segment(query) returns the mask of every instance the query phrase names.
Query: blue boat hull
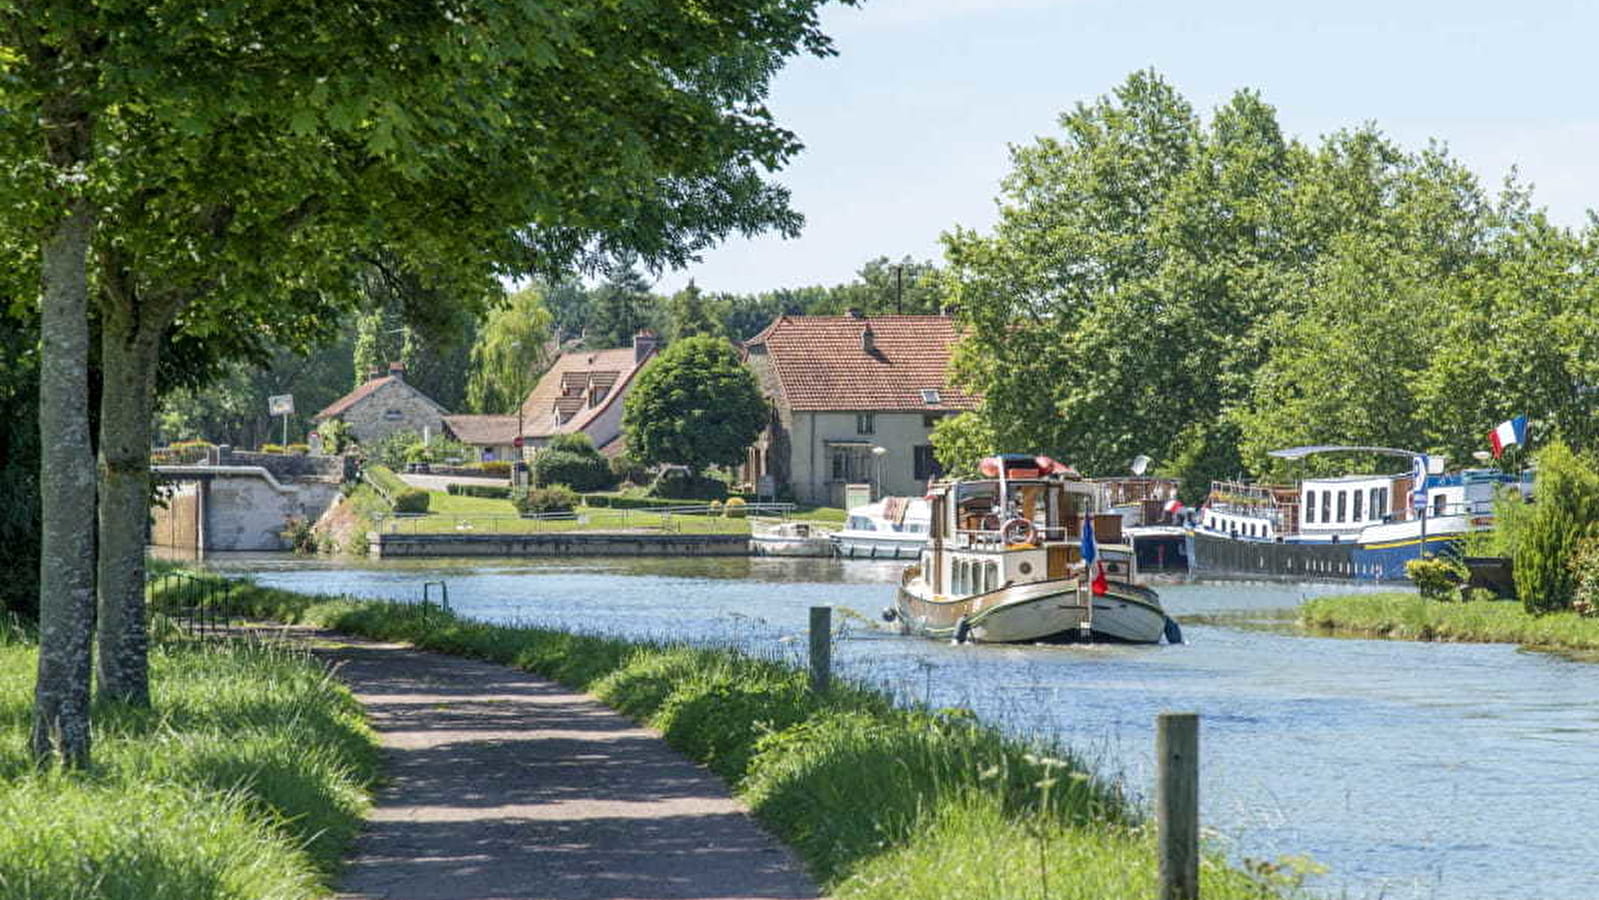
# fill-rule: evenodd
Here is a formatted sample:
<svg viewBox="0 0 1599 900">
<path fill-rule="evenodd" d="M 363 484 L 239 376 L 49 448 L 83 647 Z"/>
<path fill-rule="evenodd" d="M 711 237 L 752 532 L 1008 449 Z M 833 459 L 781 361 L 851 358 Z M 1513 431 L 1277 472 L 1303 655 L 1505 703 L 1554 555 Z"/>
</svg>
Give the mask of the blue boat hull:
<svg viewBox="0 0 1599 900">
<path fill-rule="evenodd" d="M 1195 531 L 1188 534 L 1190 573 L 1197 575 L 1264 578 L 1304 581 L 1330 580 L 1349 581 L 1406 581 L 1405 563 L 1421 556 L 1421 538 L 1369 544 L 1349 543 L 1303 543 L 1244 540 Z M 1426 549 L 1429 555 L 1457 552 L 1461 537 L 1458 533 L 1427 536 Z"/>
</svg>

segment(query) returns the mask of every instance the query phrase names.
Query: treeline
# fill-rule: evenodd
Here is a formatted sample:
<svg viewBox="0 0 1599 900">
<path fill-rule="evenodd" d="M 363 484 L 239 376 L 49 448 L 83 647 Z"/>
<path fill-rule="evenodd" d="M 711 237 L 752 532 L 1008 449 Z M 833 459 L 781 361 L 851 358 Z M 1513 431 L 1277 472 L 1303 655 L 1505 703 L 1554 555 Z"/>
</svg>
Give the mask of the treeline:
<svg viewBox="0 0 1599 900">
<path fill-rule="evenodd" d="M 199 438 L 248 447 L 279 439 L 281 424 L 267 415 L 268 396 L 293 393 L 297 409 L 290 421 L 290 439 L 299 440 L 312 428 L 311 417 L 393 360 L 405 362 L 407 380 L 450 411 L 504 414 L 513 410 L 560 349 L 628 347 L 637 331 L 651 328 L 668 341 L 702 334 L 742 341 L 764 328 L 779 314 L 840 314 L 854 307 L 871 314 L 937 312 L 941 303 L 935 265 L 906 257 L 897 263 L 885 256 L 866 261 L 852 281 L 747 294 L 707 291 L 692 283 L 672 295 L 656 294 L 646 276 L 627 264 L 597 283 L 536 281 L 504 297 L 447 296 L 376 266 L 362 283 L 363 300 L 322 346 L 308 353 L 281 349 L 227 366 L 203 382 L 180 385 L 163 395 L 158 415 L 159 433 L 165 441 Z"/>
<path fill-rule="evenodd" d="M 1599 224 L 1575 232 L 1552 224 L 1513 175 L 1492 191 L 1437 143 L 1418 150 L 1401 147 L 1368 124 L 1307 143 L 1283 136 L 1274 109 L 1253 91 L 1240 91 L 1204 121 L 1171 85 L 1148 71 L 1135 73 L 1110 94 L 1061 115 L 1058 133 L 1012 151 L 1013 169 L 1002 185 L 1000 220 L 990 235 L 957 229 L 945 235 L 948 295 L 971 334 L 957 357 L 961 375 L 987 399 L 981 412 L 951 420 L 936 438 L 942 456 L 953 465 L 995 448 L 1047 451 L 1098 475 L 1120 473 L 1140 453 L 1202 495 L 1212 477 L 1279 474 L 1265 453 L 1273 448 L 1322 443 L 1391 446 L 1445 453 L 1458 462 L 1485 446 L 1488 429 L 1515 414 L 1533 417 L 1536 436 L 1592 447 L 1599 366 L 1595 265 L 1599 257 Z"/>
</svg>

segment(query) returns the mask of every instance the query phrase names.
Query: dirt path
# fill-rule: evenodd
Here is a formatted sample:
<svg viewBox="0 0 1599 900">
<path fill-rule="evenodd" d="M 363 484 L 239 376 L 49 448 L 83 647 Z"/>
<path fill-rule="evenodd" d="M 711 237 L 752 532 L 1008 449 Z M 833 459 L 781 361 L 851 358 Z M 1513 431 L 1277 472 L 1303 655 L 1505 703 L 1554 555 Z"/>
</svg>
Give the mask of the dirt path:
<svg viewBox="0 0 1599 900">
<path fill-rule="evenodd" d="M 567 900 L 667 900 L 671 898 L 815 898 L 817 891 L 792 854 L 756 825 L 717 777 L 684 759 L 656 736 L 588 696 L 506 667 L 323 633 L 314 641 L 316 654 L 331 661 L 365 706 L 384 746 L 386 783 L 380 788 L 369 822 L 344 873 L 340 897 L 394 900 Z"/>
</svg>

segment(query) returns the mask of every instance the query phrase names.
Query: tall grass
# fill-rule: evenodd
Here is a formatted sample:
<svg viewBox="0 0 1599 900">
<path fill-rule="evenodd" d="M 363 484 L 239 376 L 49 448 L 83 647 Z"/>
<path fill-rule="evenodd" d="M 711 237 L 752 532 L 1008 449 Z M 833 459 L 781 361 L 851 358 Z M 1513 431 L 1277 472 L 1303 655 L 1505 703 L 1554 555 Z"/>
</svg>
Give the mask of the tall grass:
<svg viewBox="0 0 1599 900">
<path fill-rule="evenodd" d="M 310 597 L 244 584 L 234 594 L 253 613 L 520 667 L 584 690 L 659 730 L 671 745 L 722 775 L 768 827 L 796 849 L 830 896 L 871 898 L 1040 897 L 1147 898 L 1154 893 L 1156 862 L 1152 837 L 1140 814 L 1117 789 L 1059 746 L 1025 744 L 978 723 L 965 711 L 899 707 L 877 692 L 844 683 L 820 695 L 809 690 L 804 673 L 782 664 L 721 649 L 626 641 L 605 637 L 464 621 L 438 610 L 400 604 Z M 1220 900 L 1290 896 L 1298 882 L 1275 868 L 1240 871 L 1213 853 L 1203 867 L 1205 897 Z"/>
<path fill-rule="evenodd" d="M 1567 649 L 1599 649 L 1599 618 L 1583 617 L 1569 611 L 1531 615 L 1518 602 L 1504 601 L 1441 602 L 1423 598 L 1419 594 L 1395 592 L 1311 598 L 1301 608 L 1301 624 L 1324 632 L 1427 641 L 1501 642 Z"/>
<path fill-rule="evenodd" d="M 25 753 L 36 650 L 31 641 L 8 638 L 0 628 L 0 896 L 30 900 L 149 900 L 215 898 L 306 898 L 326 895 L 330 877 L 360 824 L 377 761 L 375 745 L 353 697 L 305 654 L 257 644 L 160 643 L 151 651 L 153 710 L 99 704 L 95 710 L 94 767 L 85 773 L 38 772 Z"/>
</svg>

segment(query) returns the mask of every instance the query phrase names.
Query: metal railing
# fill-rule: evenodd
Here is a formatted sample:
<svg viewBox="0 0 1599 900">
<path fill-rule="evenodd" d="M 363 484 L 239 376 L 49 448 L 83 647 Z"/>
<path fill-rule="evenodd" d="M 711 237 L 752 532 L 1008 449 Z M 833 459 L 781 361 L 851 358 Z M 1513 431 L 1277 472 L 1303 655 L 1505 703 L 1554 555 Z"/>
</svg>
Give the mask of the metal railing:
<svg viewBox="0 0 1599 900">
<path fill-rule="evenodd" d="M 146 582 L 146 618 L 164 617 L 192 636 L 200 636 L 232 633 L 236 616 L 232 606 L 232 582 L 226 579 L 206 578 L 180 572 L 151 575 Z"/>
</svg>

